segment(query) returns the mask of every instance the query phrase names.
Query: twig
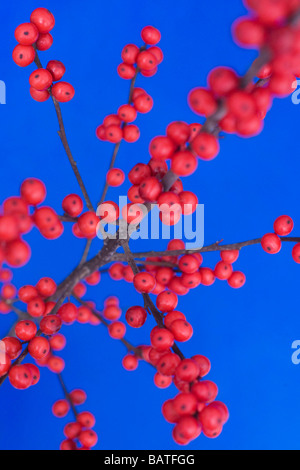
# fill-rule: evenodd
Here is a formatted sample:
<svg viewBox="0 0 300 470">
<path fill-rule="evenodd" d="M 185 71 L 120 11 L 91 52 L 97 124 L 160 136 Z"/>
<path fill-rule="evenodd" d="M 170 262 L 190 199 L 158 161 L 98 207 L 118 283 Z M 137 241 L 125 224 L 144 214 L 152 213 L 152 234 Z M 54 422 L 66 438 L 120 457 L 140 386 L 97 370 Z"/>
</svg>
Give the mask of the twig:
<svg viewBox="0 0 300 470">
<path fill-rule="evenodd" d="M 49 91 L 54 105 L 58 120 L 59 124 L 59 129 L 58 134 L 61 140 L 76 178 L 80 187 L 85 200 L 87 206 L 90 211 L 94 211 L 94 209 L 86 189 L 85 185 L 79 172 L 77 166 L 77 164 L 74 159 L 70 149 L 66 134 L 63 120 L 60 106 L 58 102 L 54 97 L 50 88 Z M 36 50 L 35 63 L 39 68 L 43 68 L 37 52 Z"/>
</svg>

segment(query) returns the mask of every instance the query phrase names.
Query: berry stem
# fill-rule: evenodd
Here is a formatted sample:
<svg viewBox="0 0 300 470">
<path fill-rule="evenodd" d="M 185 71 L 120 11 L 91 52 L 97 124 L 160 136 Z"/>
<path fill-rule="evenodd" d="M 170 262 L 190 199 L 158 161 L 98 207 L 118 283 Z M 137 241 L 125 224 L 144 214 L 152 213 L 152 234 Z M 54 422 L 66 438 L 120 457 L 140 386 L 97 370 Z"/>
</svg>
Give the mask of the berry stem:
<svg viewBox="0 0 300 470">
<path fill-rule="evenodd" d="M 50 89 L 49 91 L 54 105 L 58 120 L 59 124 L 59 129 L 58 134 L 61 140 L 66 153 L 81 190 L 85 200 L 87 206 L 90 211 L 94 211 L 94 209 L 86 189 L 85 185 L 78 169 L 77 164 L 73 157 L 67 138 L 64 124 L 61 110 L 60 106 L 58 102 L 54 97 Z M 43 68 L 42 64 L 39 58 L 37 51 L 36 52 L 36 56 L 34 61 L 38 68 Z"/>
</svg>

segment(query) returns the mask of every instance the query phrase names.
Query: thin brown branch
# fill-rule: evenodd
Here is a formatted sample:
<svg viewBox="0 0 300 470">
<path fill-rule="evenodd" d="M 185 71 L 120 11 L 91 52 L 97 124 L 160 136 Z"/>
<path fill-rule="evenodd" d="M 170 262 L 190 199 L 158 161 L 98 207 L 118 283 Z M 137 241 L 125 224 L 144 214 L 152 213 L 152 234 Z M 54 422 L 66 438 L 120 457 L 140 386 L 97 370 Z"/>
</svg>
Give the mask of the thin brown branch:
<svg viewBox="0 0 300 470">
<path fill-rule="evenodd" d="M 78 169 L 77 164 L 73 157 L 67 138 L 65 129 L 61 110 L 60 106 L 58 102 L 54 97 L 50 88 L 49 90 L 55 109 L 59 124 L 59 129 L 58 134 L 60 138 L 74 173 L 83 195 L 87 206 L 90 211 L 94 211 L 94 209 L 86 189 L 85 185 Z M 35 63 L 38 68 L 43 68 L 37 52 L 36 50 Z"/>
<path fill-rule="evenodd" d="M 133 92 L 136 81 L 139 71 L 138 67 L 136 67 L 135 74 L 133 78 L 131 80 L 129 94 L 128 100 L 128 104 L 131 104 Z M 110 170 L 114 167 L 117 156 L 120 148 L 121 142 L 121 141 L 116 144 L 115 145 L 113 153 L 111 159 L 109 167 L 109 171 Z M 102 195 L 100 200 L 99 205 L 103 203 L 105 199 L 107 192 L 109 188 L 109 185 L 106 180 Z M 123 123 L 122 128 L 123 130 L 126 126 L 126 123 Z"/>
<path fill-rule="evenodd" d="M 69 403 L 76 419 L 77 419 L 78 413 L 69 393 L 62 375 L 61 373 L 58 373 L 57 376 L 62 389 L 64 393 L 66 399 Z"/>
<path fill-rule="evenodd" d="M 152 300 L 148 294 L 142 293 L 146 310 L 152 313 L 158 326 L 161 328 L 165 328 L 163 318 L 163 314 L 157 309 Z M 128 263 L 131 267 L 134 273 L 134 274 L 138 274 L 139 270 L 136 264 L 132 253 L 130 249 L 127 241 L 123 241 L 122 244 Z M 172 349 L 181 359 L 184 359 L 185 357 L 177 345 L 174 342 Z"/>
<path fill-rule="evenodd" d="M 160 256 L 177 256 L 185 254 L 190 254 L 208 252 L 235 250 L 240 250 L 244 247 L 260 244 L 262 239 L 263 238 L 257 238 L 251 240 L 230 244 L 225 245 L 221 245 L 217 242 L 207 246 L 201 248 L 189 250 L 181 250 L 159 251 L 150 251 L 144 252 L 132 253 L 134 259 L 138 258 L 148 258 Z M 280 237 L 282 242 L 300 243 L 300 237 Z M 125 255 L 117 253 L 113 257 L 113 261 L 122 261 L 127 259 Z M 146 261 L 145 264 L 151 264 L 151 261 Z"/>
</svg>

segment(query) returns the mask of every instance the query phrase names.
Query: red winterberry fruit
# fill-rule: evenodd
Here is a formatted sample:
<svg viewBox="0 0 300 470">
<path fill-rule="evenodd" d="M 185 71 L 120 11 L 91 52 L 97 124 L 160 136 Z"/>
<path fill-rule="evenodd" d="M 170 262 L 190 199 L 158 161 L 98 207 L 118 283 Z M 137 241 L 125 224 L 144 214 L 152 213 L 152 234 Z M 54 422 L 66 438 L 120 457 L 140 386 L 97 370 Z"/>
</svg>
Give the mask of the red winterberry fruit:
<svg viewBox="0 0 300 470">
<path fill-rule="evenodd" d="M 138 306 L 133 306 L 128 309 L 125 316 L 127 322 L 130 326 L 135 328 L 139 328 L 144 325 L 145 322 L 147 318 L 147 314 L 146 310 L 142 307 Z"/>
<path fill-rule="evenodd" d="M 29 46 L 35 43 L 38 38 L 39 34 L 39 31 L 35 24 L 31 23 L 23 23 L 18 26 L 15 31 L 15 37 L 18 43 L 22 45 Z"/>
<path fill-rule="evenodd" d="M 268 233 L 263 236 L 261 240 L 261 245 L 264 251 L 271 254 L 275 254 L 279 252 L 282 244 L 280 239 L 277 234 L 272 233 Z"/>
<path fill-rule="evenodd" d="M 56 60 L 52 60 L 48 62 L 46 69 L 51 73 L 53 80 L 53 81 L 57 81 L 61 80 L 65 73 L 66 69 L 65 65 L 60 61 Z"/>
<path fill-rule="evenodd" d="M 46 33 L 50 31 L 54 28 L 55 23 L 55 19 L 53 15 L 48 9 L 44 8 L 37 8 L 32 12 L 30 17 L 30 21 L 36 25 L 40 33 Z"/>
</svg>

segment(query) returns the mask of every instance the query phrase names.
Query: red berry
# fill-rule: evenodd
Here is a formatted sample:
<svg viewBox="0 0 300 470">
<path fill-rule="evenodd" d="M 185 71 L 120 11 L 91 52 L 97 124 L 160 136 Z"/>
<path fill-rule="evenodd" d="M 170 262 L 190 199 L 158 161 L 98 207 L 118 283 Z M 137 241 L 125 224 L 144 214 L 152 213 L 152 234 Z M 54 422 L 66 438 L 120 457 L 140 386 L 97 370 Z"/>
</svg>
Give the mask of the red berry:
<svg viewBox="0 0 300 470">
<path fill-rule="evenodd" d="M 210 268 L 206 267 L 201 267 L 199 271 L 201 275 L 202 284 L 206 286 L 208 286 L 212 285 L 215 281 L 215 277 L 214 273 Z"/>
<path fill-rule="evenodd" d="M 49 342 L 46 338 L 42 337 L 36 337 L 32 339 L 31 339 L 28 345 L 28 351 L 31 356 L 35 359 L 42 359 L 48 355 L 50 350 L 50 346 Z"/>
<path fill-rule="evenodd" d="M 216 95 L 223 96 L 227 95 L 239 86 L 239 79 L 236 73 L 233 69 L 226 67 L 217 67 L 211 71 L 208 77 L 208 84 L 211 89 Z"/>
<path fill-rule="evenodd" d="M 16 336 L 21 340 L 26 342 L 31 340 L 31 339 L 35 337 L 37 331 L 37 327 L 34 322 L 33 322 L 29 320 L 21 320 L 16 324 L 15 329 Z"/>
<path fill-rule="evenodd" d="M 52 407 L 52 412 L 57 418 L 61 418 L 65 417 L 68 413 L 70 409 L 70 405 L 68 401 L 64 399 L 62 399 L 55 402 Z"/>
<path fill-rule="evenodd" d="M 164 317 L 164 323 L 166 327 L 166 328 L 170 329 L 171 324 L 176 320 L 186 320 L 186 319 L 185 315 L 181 312 L 174 310 L 170 312 Z"/>
<path fill-rule="evenodd" d="M 31 386 L 35 385 L 39 382 L 40 378 L 40 372 L 37 366 L 33 364 L 27 363 L 29 364 L 23 364 L 30 370 L 32 378 Z"/>
<path fill-rule="evenodd" d="M 211 91 L 204 88 L 195 88 L 189 93 L 188 97 L 188 101 L 189 105 L 194 112 L 200 115 L 205 116 L 210 116 L 216 111 L 217 107 L 217 103 L 215 97 Z"/>
<path fill-rule="evenodd" d="M 36 43 L 36 46 L 38 50 L 43 51 L 50 49 L 53 43 L 53 36 L 49 33 L 41 33 Z"/>
<path fill-rule="evenodd" d="M 201 159 L 206 160 L 212 160 L 218 155 L 219 151 L 219 143 L 215 136 L 205 133 L 199 133 L 195 138 L 192 143 L 192 148 Z"/>
<path fill-rule="evenodd" d="M 54 82 L 55 81 L 61 80 L 65 73 L 66 69 L 66 68 L 62 62 L 57 60 L 53 60 L 49 61 L 46 68 L 48 69 L 51 74 Z"/>
<path fill-rule="evenodd" d="M 92 430 L 85 430 L 81 432 L 78 437 L 79 442 L 84 446 L 89 448 L 93 447 L 97 444 L 98 440 L 98 437 L 96 433 Z"/>
<path fill-rule="evenodd" d="M 39 91 L 32 87 L 30 87 L 30 94 L 33 99 L 38 102 L 43 102 L 47 101 L 50 97 L 51 96 L 49 90 L 45 90 Z"/>
<path fill-rule="evenodd" d="M 145 178 L 142 182 L 139 187 L 139 192 L 140 196 L 144 201 L 151 202 L 156 202 L 163 189 L 162 183 L 156 178 L 151 176 L 152 177 Z"/>
<path fill-rule="evenodd" d="M 59 315 L 61 319 L 64 323 L 69 324 L 73 323 L 77 318 L 77 308 L 73 303 L 69 302 L 64 304 L 59 308 L 59 309 L 57 313 Z"/>
<path fill-rule="evenodd" d="M 81 197 L 76 194 L 69 194 L 64 198 L 62 203 L 62 207 L 65 213 L 72 217 L 78 217 L 81 213 L 83 209 L 83 202 L 81 198 Z"/>
<path fill-rule="evenodd" d="M 163 403 L 162 408 L 162 413 L 165 419 L 170 423 L 177 423 L 180 418 L 180 415 L 175 411 L 173 403 L 173 400 L 170 399 Z"/>
<path fill-rule="evenodd" d="M 170 330 L 173 334 L 176 341 L 183 342 L 187 341 L 192 337 L 193 333 L 193 329 L 189 322 L 185 320 L 178 319 L 171 323 L 169 327 Z"/>
<path fill-rule="evenodd" d="M 57 374 L 61 373 L 63 371 L 65 367 L 65 363 L 63 359 L 59 357 L 54 356 L 50 356 L 47 361 L 47 366 L 50 371 Z"/>
<path fill-rule="evenodd" d="M 25 67 L 29 65 L 34 61 L 36 53 L 34 48 L 32 47 L 34 46 L 26 46 L 18 44 L 15 48 L 14 48 L 12 56 L 14 61 L 18 66 Z"/>
<path fill-rule="evenodd" d="M 153 107 L 153 101 L 152 97 L 148 94 L 147 93 L 143 93 L 135 98 L 133 101 L 134 108 L 139 112 L 144 114 L 150 112 Z"/>
<path fill-rule="evenodd" d="M 219 261 L 215 267 L 214 273 L 217 278 L 221 280 L 227 280 L 232 274 L 233 270 L 232 265 L 223 261 Z"/>
<path fill-rule="evenodd" d="M 95 213 L 91 211 L 88 211 L 81 215 L 78 220 L 78 226 L 82 234 L 86 236 L 87 237 L 92 237 L 96 236 L 96 233 L 97 227 L 99 223 L 99 219 Z"/>
<path fill-rule="evenodd" d="M 53 296 L 56 291 L 56 284 L 54 280 L 50 278 L 46 277 L 45 277 L 41 279 L 40 279 L 37 284 L 36 287 L 39 293 L 42 297 L 48 297 Z"/>
<path fill-rule="evenodd" d="M 243 286 L 245 284 L 246 280 L 245 274 L 239 271 L 234 271 L 228 280 L 229 287 L 230 286 L 234 288 L 239 288 Z"/>
<path fill-rule="evenodd" d="M 139 52 L 139 48 L 136 45 L 132 44 L 127 44 L 123 49 L 121 55 L 122 59 L 126 64 L 130 64 L 132 65 L 136 63 L 136 60 Z"/>
<path fill-rule="evenodd" d="M 200 414 L 200 421 L 203 427 L 208 429 L 209 430 L 213 430 L 217 429 L 221 424 L 222 426 L 222 413 L 216 408 L 211 405 L 209 405 L 203 409 Z"/>
<path fill-rule="evenodd" d="M 295 244 L 292 250 L 292 256 L 295 262 L 299 264 L 300 262 L 300 243 Z"/>
<path fill-rule="evenodd" d="M 230 113 L 232 113 L 236 118 L 241 119 L 247 119 L 251 118 L 255 114 L 257 110 L 255 101 L 252 95 L 251 95 L 245 91 L 241 90 L 237 90 L 230 94 L 227 100 L 227 107 Z"/>
<path fill-rule="evenodd" d="M 114 222 L 119 218 L 119 208 L 117 204 L 112 201 L 106 201 L 99 205 L 97 209 L 97 213 L 101 220 L 105 219 L 105 223 L 109 223 Z"/>
<path fill-rule="evenodd" d="M 158 372 L 154 375 L 154 383 L 157 387 L 162 389 L 166 388 L 170 386 L 172 382 L 172 377 L 170 376 L 168 377 Z"/>
<path fill-rule="evenodd" d="M 16 219 L 13 215 L 3 215 L 5 216 L 0 216 L 0 241 L 3 242 L 15 240 L 18 236 L 19 234 L 18 227 Z"/>
<path fill-rule="evenodd" d="M 125 126 L 123 130 L 123 137 L 126 142 L 131 143 L 135 142 L 139 139 L 140 135 L 140 133 L 139 129 L 136 125 L 132 124 L 129 124 Z"/>
<path fill-rule="evenodd" d="M 149 166 L 143 163 L 137 163 L 131 170 L 128 175 L 129 180 L 132 184 L 137 185 L 138 185 L 146 178 L 151 176 L 151 170 Z"/>
<path fill-rule="evenodd" d="M 222 250 L 220 253 L 221 257 L 224 262 L 232 264 L 233 263 L 238 259 L 239 255 L 239 250 Z"/>
<path fill-rule="evenodd" d="M 128 104 L 127 104 L 120 106 L 118 110 L 118 115 L 122 121 L 126 122 L 127 123 L 133 122 L 136 119 L 137 115 L 135 108 Z"/>
<path fill-rule="evenodd" d="M 77 416 L 77 420 L 83 427 L 88 428 L 93 428 L 95 425 L 96 421 L 94 416 L 92 413 L 85 411 L 84 412 L 80 412 Z"/>
<path fill-rule="evenodd" d="M 138 360 L 135 356 L 131 354 L 127 354 L 122 360 L 122 366 L 123 366 L 125 370 L 132 371 L 137 369 L 138 365 Z"/>
<path fill-rule="evenodd" d="M 110 336 L 115 339 L 122 339 L 125 335 L 126 331 L 126 327 L 124 323 L 119 321 L 115 321 L 109 325 L 108 330 Z"/>
<path fill-rule="evenodd" d="M 195 256 L 191 255 L 185 255 L 180 258 L 178 265 L 181 270 L 182 271 L 186 273 L 194 273 L 198 270 L 199 266 L 199 261 Z"/>
<path fill-rule="evenodd" d="M 255 20 L 249 19 L 249 16 L 244 18 L 240 18 L 235 22 L 233 27 L 234 29 L 234 33 L 236 41 L 241 45 L 247 47 L 251 47 L 258 48 L 263 45 L 266 39 L 266 33 L 264 28 L 259 22 Z"/>
<path fill-rule="evenodd" d="M 64 348 L 66 344 L 66 340 L 64 336 L 61 334 L 57 334 L 57 335 L 51 337 L 49 340 L 51 347 L 51 349 L 56 351 L 60 351 Z"/>
<path fill-rule="evenodd" d="M 156 67 L 157 63 L 156 57 L 150 52 L 147 50 L 140 52 L 137 57 L 137 65 L 141 70 L 150 71 L 154 69 Z"/>
<path fill-rule="evenodd" d="M 62 325 L 62 321 L 60 317 L 56 315 L 48 315 L 41 320 L 40 324 L 40 328 L 42 332 L 46 335 L 52 335 L 58 332 L 60 329 Z"/>
<path fill-rule="evenodd" d="M 29 388 L 32 383 L 32 375 L 30 369 L 25 365 L 19 364 L 21 365 L 16 365 L 11 368 L 9 372 L 9 380 L 12 386 L 17 389 L 21 390 Z"/>
<path fill-rule="evenodd" d="M 276 234 L 272 233 L 268 233 L 263 236 L 261 240 L 261 245 L 264 251 L 271 254 L 275 254 L 279 252 L 281 248 L 281 241 L 279 237 Z"/>
<path fill-rule="evenodd" d="M 135 76 L 136 70 L 134 66 L 126 63 L 122 63 L 118 66 L 117 71 L 118 73 L 121 78 L 126 79 L 131 79 Z"/>
<path fill-rule="evenodd" d="M 59 102 L 67 102 L 73 99 L 74 95 L 75 95 L 75 91 L 72 85 L 66 82 L 61 81 L 56 83 L 52 86 L 52 94 L 55 99 Z"/>
<path fill-rule="evenodd" d="M 180 145 L 185 144 L 188 140 L 190 135 L 190 131 L 189 126 L 187 123 L 180 121 L 176 121 L 169 124 L 166 131 L 167 132 L 167 136 L 173 140 L 175 144 Z"/>
<path fill-rule="evenodd" d="M 22 45 L 29 46 L 35 43 L 38 38 L 39 34 L 39 31 L 35 24 L 31 23 L 23 23 L 16 28 L 15 33 L 15 37 L 18 43 Z"/>
<path fill-rule="evenodd" d="M 197 382 L 192 386 L 191 391 L 196 397 L 199 402 L 208 403 L 214 401 L 218 393 L 218 388 L 214 382 L 209 381 L 205 380 L 206 381 Z"/>
<path fill-rule="evenodd" d="M 20 267 L 25 265 L 29 260 L 31 255 L 31 251 L 29 246 L 24 240 L 18 239 L 7 243 L 5 253 L 6 261 L 9 266 L 16 267 Z"/>
<path fill-rule="evenodd" d="M 64 428 L 64 435 L 69 439 L 73 439 L 77 438 L 82 429 L 82 426 L 77 422 L 70 422 L 72 423 L 68 423 Z"/>
<path fill-rule="evenodd" d="M 105 128 L 105 139 L 112 143 L 117 143 L 121 141 L 123 136 L 123 134 L 122 127 L 121 129 L 118 125 L 112 124 Z"/>
<path fill-rule="evenodd" d="M 152 53 L 155 57 L 158 65 L 163 61 L 163 53 L 161 49 L 157 46 L 153 46 L 149 48 L 148 47 L 148 51 Z"/>
<path fill-rule="evenodd" d="M 41 204 L 44 200 L 46 196 L 46 189 L 44 184 L 41 180 L 34 178 L 27 178 L 22 184 L 20 190 L 21 195 L 24 200 L 30 205 L 35 206 Z"/>
<path fill-rule="evenodd" d="M 78 450 L 77 447 L 76 443 L 73 440 L 69 439 L 65 439 L 67 440 L 62 441 L 60 445 L 60 450 L 63 451 L 69 451 Z"/>
<path fill-rule="evenodd" d="M 144 42 L 149 45 L 153 45 L 157 44 L 160 40 L 161 39 L 161 35 L 160 31 L 156 28 L 152 26 L 147 26 L 142 29 L 141 36 Z"/>
<path fill-rule="evenodd" d="M 101 273 L 98 271 L 96 271 L 89 276 L 85 278 L 86 283 L 93 286 L 99 284 L 99 283 L 101 279 Z"/>
<path fill-rule="evenodd" d="M 34 298 L 28 302 L 27 306 L 27 310 L 29 314 L 30 315 L 37 318 L 44 315 L 45 311 L 45 303 L 41 297 L 36 297 Z"/>
<path fill-rule="evenodd" d="M 174 154 L 171 160 L 171 169 L 176 175 L 181 176 L 188 176 L 192 174 L 196 171 L 197 167 L 198 164 L 197 159 L 190 151 L 186 150 L 184 151 L 180 151 Z"/>
<path fill-rule="evenodd" d="M 211 368 L 211 364 L 208 358 L 204 356 L 200 355 L 196 355 L 191 358 L 195 361 L 196 361 L 200 368 L 200 377 L 202 377 L 206 376 L 209 372 Z"/>
<path fill-rule="evenodd" d="M 147 318 L 147 314 L 146 310 L 142 307 L 138 306 L 133 306 L 128 309 L 125 317 L 127 322 L 130 326 L 135 328 L 139 328 L 144 325 L 145 322 Z"/>
<path fill-rule="evenodd" d="M 176 354 L 169 352 L 165 353 L 161 353 L 162 355 L 158 360 L 157 364 L 156 365 L 158 371 L 162 374 L 167 376 L 174 375 L 176 367 L 177 367 L 181 360 L 179 356 Z"/>
<path fill-rule="evenodd" d="M 168 329 L 155 327 L 151 332 L 150 336 L 151 342 L 152 347 L 156 349 L 158 351 L 166 351 L 170 349 L 173 345 L 174 343 L 174 337 L 173 335 Z"/>
<path fill-rule="evenodd" d="M 30 17 L 30 21 L 36 25 L 40 33 L 46 33 L 50 31 L 54 28 L 55 23 L 55 19 L 53 15 L 50 11 L 45 8 L 37 8 L 32 12 Z"/>
<path fill-rule="evenodd" d="M 289 235 L 292 231 L 294 226 L 294 223 L 291 217 L 284 215 L 282 215 L 276 219 L 273 226 L 274 228 L 275 233 L 280 236 L 285 236 Z"/>
<path fill-rule="evenodd" d="M 169 312 L 175 309 L 178 303 L 178 298 L 176 294 L 170 291 L 166 290 L 165 290 L 157 296 L 156 303 L 157 308 L 162 312 Z"/>
<path fill-rule="evenodd" d="M 176 412 L 181 416 L 187 415 L 191 415 L 195 413 L 197 408 L 197 400 L 195 396 L 191 393 L 179 393 L 173 400 L 173 404 L 175 412 Z"/>
<path fill-rule="evenodd" d="M 21 354 L 22 350 L 22 345 L 20 341 L 17 338 L 13 337 L 6 337 L 1 341 L 3 341 L 6 354 L 8 355 L 11 360 L 15 359 Z"/>
<path fill-rule="evenodd" d="M 150 142 L 149 151 L 153 159 L 164 160 L 170 159 L 174 153 L 176 149 L 176 145 L 174 143 L 169 137 L 159 136 L 157 137 L 156 137 Z"/>
<path fill-rule="evenodd" d="M 70 397 L 74 405 L 80 405 L 84 404 L 87 398 L 87 396 L 84 390 L 78 389 L 76 389 L 70 392 Z"/>
<path fill-rule="evenodd" d="M 154 289 L 155 285 L 156 284 L 155 279 L 152 275 L 152 274 L 146 272 L 142 272 L 135 275 L 134 278 L 133 282 L 134 286 L 139 293 L 149 293 Z"/>
<path fill-rule="evenodd" d="M 2 377 L 6 375 L 9 371 L 11 366 L 11 360 L 9 356 L 3 349 L 2 345 L 1 344 L 0 355 L 1 359 L 0 364 L 0 377 Z"/>
<path fill-rule="evenodd" d="M 199 366 L 196 361 L 195 361 L 191 359 L 183 359 L 176 369 L 175 374 L 176 378 L 181 381 L 188 382 L 193 382 L 199 375 L 200 370 Z"/>
<path fill-rule="evenodd" d="M 121 169 L 113 168 L 108 171 L 106 176 L 106 180 L 109 185 L 110 186 L 114 187 L 118 187 L 122 185 L 125 179 L 125 175 L 123 171 Z"/>
</svg>

